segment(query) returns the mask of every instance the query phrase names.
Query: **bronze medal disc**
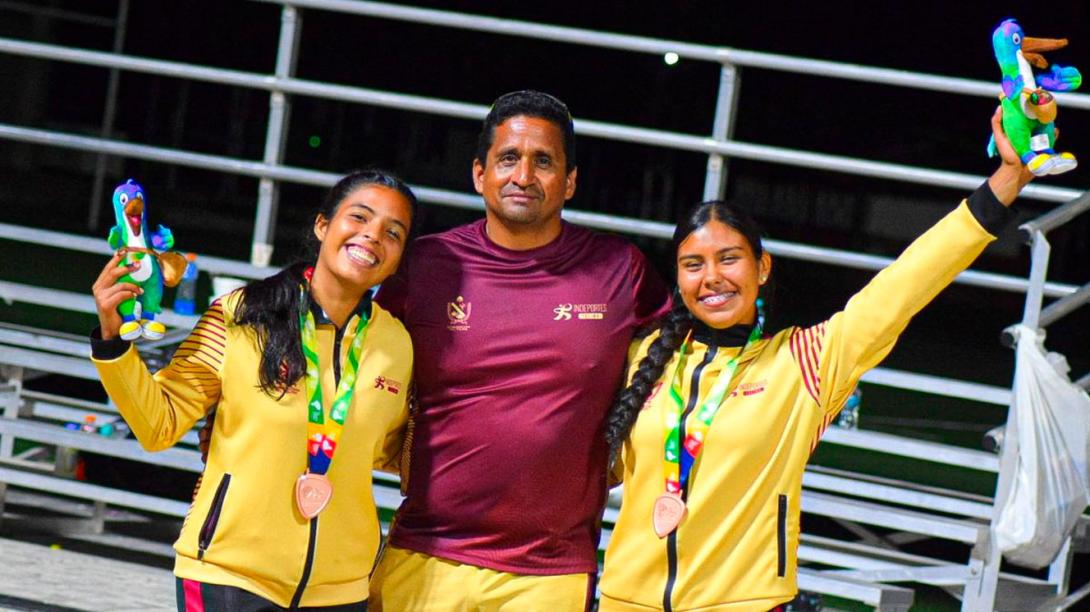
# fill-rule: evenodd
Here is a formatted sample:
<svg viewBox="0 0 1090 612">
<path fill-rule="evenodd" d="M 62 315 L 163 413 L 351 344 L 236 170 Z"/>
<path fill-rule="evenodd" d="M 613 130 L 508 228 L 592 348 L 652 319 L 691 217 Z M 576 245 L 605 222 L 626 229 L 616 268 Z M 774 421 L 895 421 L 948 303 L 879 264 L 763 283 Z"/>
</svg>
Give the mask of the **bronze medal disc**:
<svg viewBox="0 0 1090 612">
<path fill-rule="evenodd" d="M 314 518 L 326 507 L 332 496 L 332 486 L 328 478 L 323 474 L 307 472 L 298 478 L 295 489 L 296 504 L 301 514 L 308 520 Z"/>
<path fill-rule="evenodd" d="M 685 516 L 687 511 L 685 503 L 679 496 L 667 493 L 660 496 L 656 499 L 653 509 L 653 525 L 656 535 L 661 538 L 665 538 L 676 529 Z"/>
</svg>

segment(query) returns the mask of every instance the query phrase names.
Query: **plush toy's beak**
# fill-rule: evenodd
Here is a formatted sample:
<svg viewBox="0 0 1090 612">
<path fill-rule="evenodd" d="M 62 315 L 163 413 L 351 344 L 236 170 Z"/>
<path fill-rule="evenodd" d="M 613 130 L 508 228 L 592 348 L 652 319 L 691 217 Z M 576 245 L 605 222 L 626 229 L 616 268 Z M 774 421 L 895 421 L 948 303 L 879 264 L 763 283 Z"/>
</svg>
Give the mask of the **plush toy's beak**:
<svg viewBox="0 0 1090 612">
<path fill-rule="evenodd" d="M 1021 48 L 1023 55 L 1028 62 L 1040 69 L 1048 68 L 1048 61 L 1040 54 L 1042 53 L 1059 49 L 1065 47 L 1068 43 L 1068 39 L 1053 39 L 1026 37 L 1022 39 Z"/>
<path fill-rule="evenodd" d="M 139 235 L 141 230 L 141 222 L 144 209 L 144 203 L 142 198 L 132 197 L 125 206 L 124 212 L 130 226 L 131 231 L 135 235 Z"/>
</svg>

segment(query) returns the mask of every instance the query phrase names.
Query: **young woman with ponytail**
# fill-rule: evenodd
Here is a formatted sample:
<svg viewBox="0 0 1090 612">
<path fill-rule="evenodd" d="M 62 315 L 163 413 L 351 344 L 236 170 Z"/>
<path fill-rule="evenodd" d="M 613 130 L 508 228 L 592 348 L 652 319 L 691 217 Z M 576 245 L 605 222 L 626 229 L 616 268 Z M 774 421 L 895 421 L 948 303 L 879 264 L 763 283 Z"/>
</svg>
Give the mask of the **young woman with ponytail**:
<svg viewBox="0 0 1090 612">
<path fill-rule="evenodd" d="M 335 612 L 367 609 L 370 570 L 378 549 L 380 533 L 372 490 L 372 467 L 396 469 L 403 436 L 413 361 L 410 339 L 402 324 L 371 300 L 371 289 L 396 271 L 409 237 L 416 198 L 405 184 L 385 171 L 365 170 L 345 176 L 332 188 L 315 218 L 308 257 L 270 277 L 214 301 L 166 367 L 151 375 L 130 342 L 120 340 L 116 304 L 139 289 L 117 281 L 126 269 L 115 254 L 92 287 L 101 327 L 92 334 L 92 357 L 106 389 L 145 450 L 169 449 L 215 406 L 216 412 L 206 466 L 176 545 L 177 602 L 179 611 L 325 610 Z"/>
<path fill-rule="evenodd" d="M 812 327 L 763 330 L 759 295 L 771 276 L 772 260 L 762 247 L 758 231 L 745 214 L 719 201 L 700 204 L 679 223 L 675 232 L 678 296 L 661 330 L 644 340 L 625 387 L 607 418 L 606 433 L 614 461 L 612 473 L 624 483 L 621 510 L 608 547 L 601 582 L 601 610 L 719 610 L 763 612 L 776 609 L 795 597 L 801 480 L 807 459 L 865 371 L 877 365 L 889 352 L 911 318 L 976 258 L 1007 220 L 1009 206 L 1032 176 L 1021 164 L 1002 131 L 998 108 L 991 123 L 1003 162 L 986 183 L 919 238 L 832 317 Z"/>
</svg>

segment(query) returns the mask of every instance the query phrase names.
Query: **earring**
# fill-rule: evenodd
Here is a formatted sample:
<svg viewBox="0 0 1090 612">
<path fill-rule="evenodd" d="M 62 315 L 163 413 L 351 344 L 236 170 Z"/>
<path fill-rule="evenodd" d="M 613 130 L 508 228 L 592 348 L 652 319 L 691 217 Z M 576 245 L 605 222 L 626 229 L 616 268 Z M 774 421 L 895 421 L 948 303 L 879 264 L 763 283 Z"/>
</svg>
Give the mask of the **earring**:
<svg viewBox="0 0 1090 612">
<path fill-rule="evenodd" d="M 765 304 L 763 298 L 758 297 L 756 301 L 757 317 L 757 326 L 762 329 L 764 328 L 765 320 Z"/>
</svg>

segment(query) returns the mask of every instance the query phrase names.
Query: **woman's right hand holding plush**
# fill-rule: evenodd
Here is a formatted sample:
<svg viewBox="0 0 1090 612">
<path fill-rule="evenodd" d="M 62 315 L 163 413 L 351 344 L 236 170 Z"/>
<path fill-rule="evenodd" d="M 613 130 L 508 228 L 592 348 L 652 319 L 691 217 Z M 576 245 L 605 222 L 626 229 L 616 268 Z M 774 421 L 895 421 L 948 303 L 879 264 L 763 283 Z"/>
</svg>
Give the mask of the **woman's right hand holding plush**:
<svg viewBox="0 0 1090 612">
<path fill-rule="evenodd" d="M 122 318 L 117 309 L 120 304 L 126 300 L 134 298 L 142 293 L 142 289 L 138 285 L 128 282 L 119 282 L 123 276 L 139 268 L 139 262 L 135 262 L 129 265 L 118 265 L 125 254 L 123 250 L 119 250 L 108 262 L 92 286 L 92 291 L 95 301 L 98 316 L 102 339 L 107 340 L 118 337 L 122 322 Z"/>
</svg>

